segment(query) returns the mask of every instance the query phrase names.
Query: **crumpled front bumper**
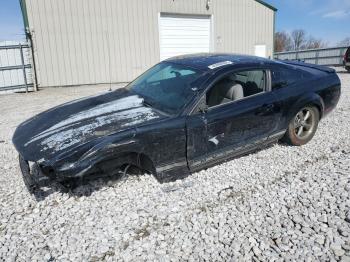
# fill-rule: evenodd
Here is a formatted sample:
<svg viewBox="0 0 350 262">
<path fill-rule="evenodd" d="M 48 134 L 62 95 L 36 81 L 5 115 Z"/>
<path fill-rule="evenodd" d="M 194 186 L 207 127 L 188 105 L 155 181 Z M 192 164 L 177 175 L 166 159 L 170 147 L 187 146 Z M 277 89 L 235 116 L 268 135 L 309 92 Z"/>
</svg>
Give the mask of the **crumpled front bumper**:
<svg viewBox="0 0 350 262">
<path fill-rule="evenodd" d="M 38 164 L 34 163 L 32 165 L 27 161 L 20 155 L 19 156 L 19 163 L 24 183 L 28 190 L 28 191 L 32 192 L 37 188 L 43 187 L 48 185 L 51 181 L 50 177 L 45 176 L 40 167 Z"/>
</svg>

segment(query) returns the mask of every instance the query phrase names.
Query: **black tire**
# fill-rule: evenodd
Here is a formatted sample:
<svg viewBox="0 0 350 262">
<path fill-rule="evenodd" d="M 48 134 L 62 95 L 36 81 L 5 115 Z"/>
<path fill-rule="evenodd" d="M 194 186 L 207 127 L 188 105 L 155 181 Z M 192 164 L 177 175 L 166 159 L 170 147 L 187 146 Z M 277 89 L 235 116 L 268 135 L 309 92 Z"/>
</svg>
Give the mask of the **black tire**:
<svg viewBox="0 0 350 262">
<path fill-rule="evenodd" d="M 345 68 L 350 74 L 350 66 L 346 66 Z"/>
<path fill-rule="evenodd" d="M 316 132 L 320 118 L 320 113 L 317 107 L 311 106 L 305 106 L 299 110 L 291 120 L 289 124 L 283 140 L 289 144 L 295 146 L 299 146 L 304 145 L 310 141 L 314 136 Z"/>
</svg>

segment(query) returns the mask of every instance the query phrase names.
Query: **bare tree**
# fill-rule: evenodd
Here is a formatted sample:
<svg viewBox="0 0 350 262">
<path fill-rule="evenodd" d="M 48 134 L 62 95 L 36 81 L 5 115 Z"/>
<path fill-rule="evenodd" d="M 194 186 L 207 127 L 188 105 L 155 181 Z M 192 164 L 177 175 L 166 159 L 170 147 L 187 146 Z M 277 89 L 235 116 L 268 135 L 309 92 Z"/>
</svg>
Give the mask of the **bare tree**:
<svg viewBox="0 0 350 262">
<path fill-rule="evenodd" d="M 308 49 L 312 49 L 325 48 L 328 46 L 328 43 L 321 39 L 314 38 L 312 35 L 308 36 L 305 30 L 299 29 L 295 30 L 290 34 L 286 32 L 277 32 L 275 35 L 275 52 L 292 51 L 296 51 Z M 350 45 L 350 37 L 343 40 L 339 45 L 344 45 L 342 46 Z"/>
<path fill-rule="evenodd" d="M 300 50 L 305 49 L 306 41 L 306 32 L 304 30 L 298 29 L 299 30 L 294 30 L 291 34 L 291 36 L 293 44 L 293 49 L 297 51 Z"/>
<path fill-rule="evenodd" d="M 350 46 L 350 37 L 348 37 L 344 39 L 337 44 L 338 46 L 342 47 L 346 46 Z"/>
<path fill-rule="evenodd" d="M 305 49 L 312 49 L 325 48 L 329 45 L 321 39 L 317 39 L 312 37 L 311 35 L 310 37 L 305 45 Z"/>
<path fill-rule="evenodd" d="M 292 48 L 292 41 L 290 35 L 286 32 L 276 32 L 275 37 L 275 52 L 277 52 L 290 51 Z"/>
</svg>

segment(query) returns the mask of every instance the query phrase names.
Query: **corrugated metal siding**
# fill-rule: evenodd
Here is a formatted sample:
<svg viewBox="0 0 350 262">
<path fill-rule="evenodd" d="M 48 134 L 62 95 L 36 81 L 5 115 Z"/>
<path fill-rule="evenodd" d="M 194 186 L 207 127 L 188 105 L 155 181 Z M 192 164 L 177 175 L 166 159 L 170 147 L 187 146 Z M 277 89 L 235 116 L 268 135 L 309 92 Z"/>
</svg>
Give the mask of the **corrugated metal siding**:
<svg viewBox="0 0 350 262">
<path fill-rule="evenodd" d="M 128 82 L 160 60 L 158 17 L 160 13 L 207 15 L 212 15 L 212 50 L 218 52 L 231 52 L 249 54 L 254 54 L 254 45 L 259 44 L 266 44 L 268 56 L 272 56 L 274 11 L 253 0 L 212 0 L 210 10 L 206 9 L 207 0 L 78 0 L 26 0 L 30 31 L 32 29 L 37 67 L 38 82 L 39 86 L 57 86 L 90 84 L 114 82 Z"/>
<path fill-rule="evenodd" d="M 345 54 L 348 47 L 336 47 L 334 48 L 330 48 L 314 49 L 308 50 L 294 51 L 275 53 L 275 59 L 284 60 L 296 60 L 303 61 L 307 63 L 322 65 L 333 66 L 343 66 L 343 58 Z"/>
</svg>

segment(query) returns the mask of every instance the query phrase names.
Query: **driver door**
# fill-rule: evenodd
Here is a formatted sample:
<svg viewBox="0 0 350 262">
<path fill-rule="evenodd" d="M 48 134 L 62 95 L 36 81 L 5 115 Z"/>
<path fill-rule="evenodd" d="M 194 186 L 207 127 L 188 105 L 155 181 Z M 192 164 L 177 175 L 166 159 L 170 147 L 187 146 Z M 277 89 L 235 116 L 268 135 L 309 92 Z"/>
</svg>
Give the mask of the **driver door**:
<svg viewBox="0 0 350 262">
<path fill-rule="evenodd" d="M 188 165 L 192 171 L 208 166 L 229 158 L 265 140 L 276 131 L 280 110 L 278 104 L 277 99 L 270 90 L 269 71 L 259 69 L 239 72 L 232 72 L 226 76 L 229 80 L 225 81 L 221 78 L 217 80 L 201 99 L 199 106 L 187 120 L 187 153 Z M 213 100 L 217 103 L 209 102 L 213 94 L 220 97 Z M 206 106 L 206 111 L 200 108 L 204 103 Z M 230 74 L 234 74 L 233 78 Z M 226 91 L 221 92 L 222 89 Z"/>
</svg>

